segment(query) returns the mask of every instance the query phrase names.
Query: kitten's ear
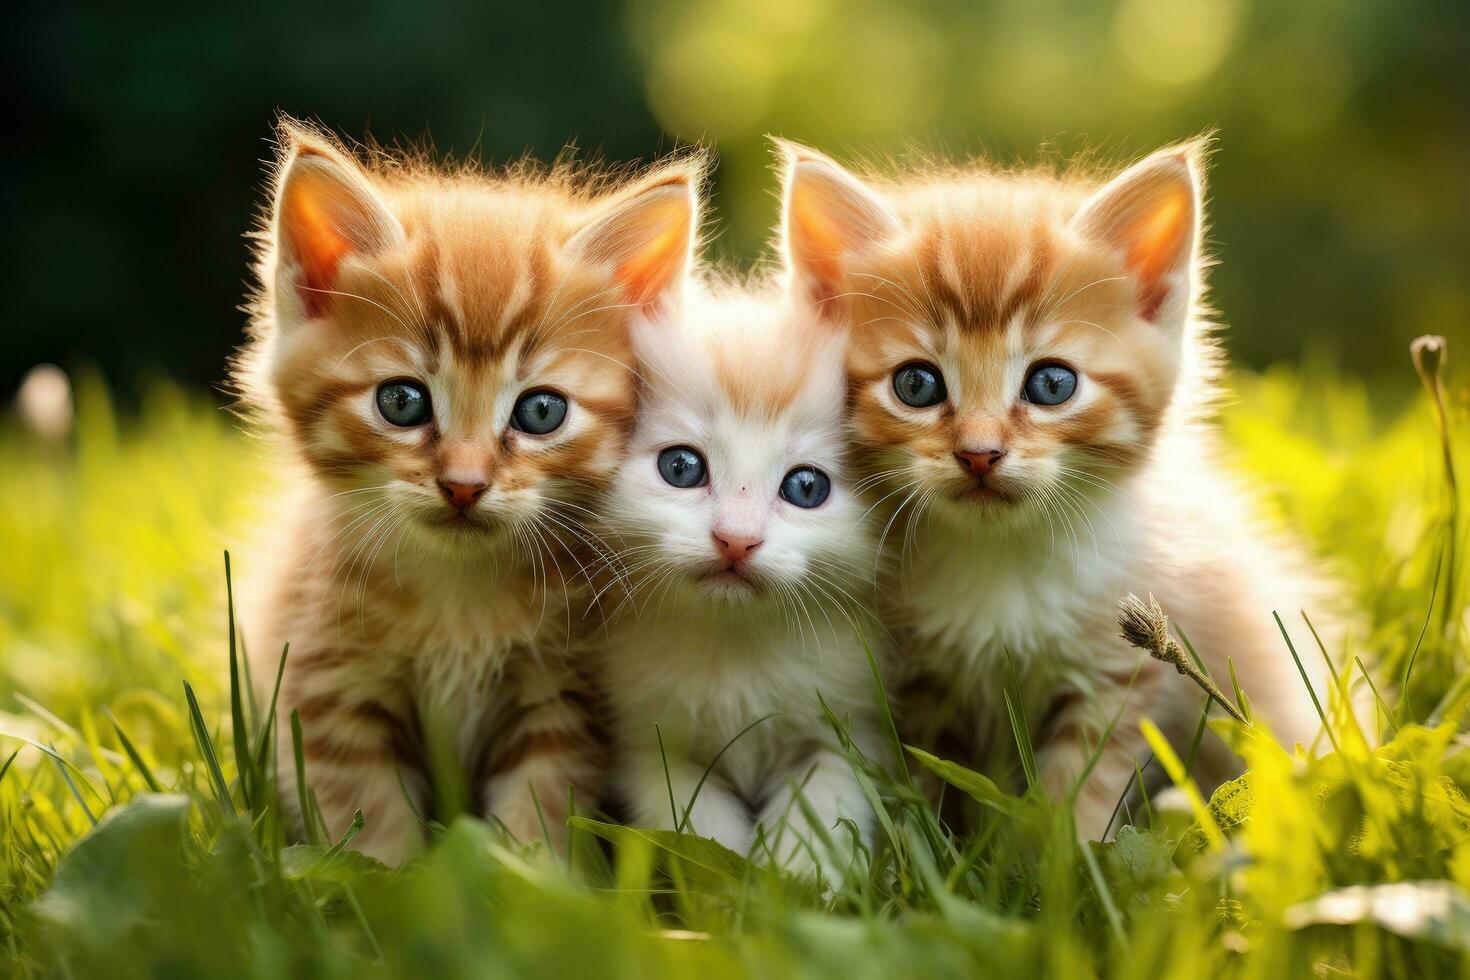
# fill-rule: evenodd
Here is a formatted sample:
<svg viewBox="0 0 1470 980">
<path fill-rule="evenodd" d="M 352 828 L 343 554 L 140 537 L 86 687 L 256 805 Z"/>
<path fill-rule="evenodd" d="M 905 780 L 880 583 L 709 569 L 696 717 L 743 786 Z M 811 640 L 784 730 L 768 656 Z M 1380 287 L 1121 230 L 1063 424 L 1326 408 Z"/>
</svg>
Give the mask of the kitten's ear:
<svg viewBox="0 0 1470 980">
<path fill-rule="evenodd" d="M 576 233 L 567 244 L 568 253 L 594 263 L 608 265 L 629 302 L 645 308 L 676 305 L 692 259 L 699 208 L 698 187 L 705 168 L 701 158 L 691 158 L 652 174 L 615 198 L 591 223 Z"/>
<path fill-rule="evenodd" d="M 1141 316 L 1153 322 L 1179 322 L 1187 311 L 1201 217 L 1200 146 L 1190 145 L 1159 151 L 1132 166 L 1095 193 L 1074 218 L 1073 225 L 1081 234 L 1121 252 L 1126 268 L 1137 280 Z"/>
<path fill-rule="evenodd" d="M 374 254 L 401 245 L 405 236 L 401 225 L 361 171 L 357 163 L 311 131 L 288 124 L 284 125 L 273 212 L 273 232 L 276 249 L 278 294 L 293 290 L 308 317 L 320 316 L 328 309 L 342 261 L 352 254 Z"/>
<path fill-rule="evenodd" d="M 902 224 L 888 204 L 856 177 L 824 155 L 794 143 L 778 140 L 777 147 L 784 157 L 782 235 L 782 248 L 791 278 L 791 288 L 798 297 L 818 307 L 844 292 L 844 268 L 851 258 L 901 235 Z"/>
</svg>

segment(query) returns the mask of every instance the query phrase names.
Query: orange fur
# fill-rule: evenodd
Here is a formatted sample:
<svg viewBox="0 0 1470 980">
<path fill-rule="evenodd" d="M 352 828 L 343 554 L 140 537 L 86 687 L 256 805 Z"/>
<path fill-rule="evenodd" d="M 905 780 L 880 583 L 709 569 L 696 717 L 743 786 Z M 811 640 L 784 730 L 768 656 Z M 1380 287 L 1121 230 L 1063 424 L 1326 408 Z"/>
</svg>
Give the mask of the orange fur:
<svg viewBox="0 0 1470 980">
<path fill-rule="evenodd" d="M 1157 152 L 1106 183 L 1085 172 L 943 167 L 894 179 L 856 177 L 813 150 L 786 144 L 785 249 L 790 292 L 852 331 L 847 365 L 857 464 L 889 529 L 888 623 L 903 635 L 910 738 L 975 762 L 1007 736 L 998 695 L 1008 655 L 1014 655 L 1046 785 L 1060 794 L 1070 790 L 1111 721 L 1119 721 L 1076 799 L 1080 832 L 1100 836 L 1143 751 L 1137 720 L 1152 716 L 1186 751 L 1202 701 L 1187 682 L 1117 639 L 1113 607 L 1123 591 L 1155 592 L 1221 679 L 1232 656 L 1262 716 L 1286 742 L 1312 740 L 1317 722 L 1270 612 L 1315 608 L 1324 590 L 1301 566 L 1298 549 L 1254 522 L 1247 499 L 1216 466 L 1213 436 L 1203 419 L 1214 397 L 1218 356 L 1203 298 L 1203 142 Z M 946 396 L 927 408 L 904 404 L 893 387 L 896 370 L 920 362 L 943 375 Z M 1031 371 L 1047 364 L 1075 372 L 1075 395 L 1053 406 L 1021 397 Z M 1228 775 L 1234 762 L 1220 743 L 1210 744 L 1199 775 L 1204 782 Z M 977 478 L 971 457 L 992 459 L 994 467 Z M 923 704 L 926 690 L 943 704 Z"/>
<path fill-rule="evenodd" d="M 424 158 L 378 152 L 366 163 L 324 134 L 288 120 L 283 126 L 272 204 L 261 230 L 250 337 L 234 375 L 248 413 L 273 435 L 292 491 L 278 513 L 280 544 L 260 558 L 262 603 L 248 622 L 260 678 L 274 677 L 274 657 L 288 640 L 293 647 L 281 693 L 282 717 L 298 711 L 305 731 L 306 774 L 331 833 L 340 834 L 360 807 L 368 823 L 353 845 L 390 861 L 412 852 L 428 802 L 426 744 L 444 745 L 469 776 L 485 809 L 524 841 L 562 833 L 569 788 L 589 804 L 597 793 L 603 764 L 577 623 L 587 567 L 607 551 L 590 525 L 588 505 L 621 459 L 637 400 L 628 334 L 630 321 L 677 305 L 695 236 L 700 159 L 676 158 L 641 176 L 617 180 L 563 168 L 485 173 L 470 167 L 437 167 Z M 378 386 L 403 378 L 422 384 L 433 407 L 430 423 L 395 428 L 376 407 Z M 567 398 L 566 423 L 538 436 L 508 424 L 517 399 L 543 389 Z M 461 511 L 445 502 L 450 484 L 478 486 L 474 502 Z M 282 770 L 290 787 L 290 725 L 283 722 Z"/>
</svg>

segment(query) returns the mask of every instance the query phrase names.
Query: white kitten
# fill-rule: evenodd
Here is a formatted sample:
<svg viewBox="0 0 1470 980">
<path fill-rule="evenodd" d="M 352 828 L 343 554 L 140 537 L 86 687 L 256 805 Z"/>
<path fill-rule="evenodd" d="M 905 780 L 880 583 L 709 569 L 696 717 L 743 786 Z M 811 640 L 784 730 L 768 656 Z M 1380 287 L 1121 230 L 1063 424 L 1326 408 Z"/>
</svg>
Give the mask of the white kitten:
<svg viewBox="0 0 1470 980">
<path fill-rule="evenodd" d="M 875 818 L 821 709 L 818 691 L 869 758 L 876 758 L 874 696 L 865 647 L 876 645 L 861 584 L 870 577 L 875 549 L 848 481 L 844 459 L 844 339 L 839 331 L 791 313 L 780 300 L 719 286 L 691 299 L 679 322 L 647 323 L 633 337 L 645 388 L 629 453 L 608 494 L 605 516 L 624 544 L 630 591 L 611 625 L 604 672 L 620 764 L 616 779 L 636 824 L 667 827 L 683 822 L 739 852 L 771 857 L 790 867 L 809 867 L 814 856 L 831 877 L 841 856 L 827 854 L 792 794 L 798 787 L 834 840 L 850 848 L 852 835 L 836 821 L 850 818 L 870 845 Z M 762 826 L 769 853 L 755 846 Z"/>
</svg>

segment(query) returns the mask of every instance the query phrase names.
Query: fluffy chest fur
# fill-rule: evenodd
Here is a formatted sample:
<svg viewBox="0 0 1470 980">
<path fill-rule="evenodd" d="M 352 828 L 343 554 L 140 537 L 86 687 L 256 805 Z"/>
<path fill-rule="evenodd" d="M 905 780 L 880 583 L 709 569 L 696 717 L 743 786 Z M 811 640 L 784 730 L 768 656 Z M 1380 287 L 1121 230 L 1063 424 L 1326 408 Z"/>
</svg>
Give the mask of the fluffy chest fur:
<svg viewBox="0 0 1470 980">
<path fill-rule="evenodd" d="M 839 717 L 865 714 L 871 702 L 869 672 L 862 638 L 839 617 L 831 628 L 816 611 L 817 626 L 798 630 L 771 614 L 771 622 L 759 623 L 760 611 L 707 609 L 682 610 L 666 618 L 634 620 L 615 626 L 607 646 L 605 675 L 620 742 L 638 747 L 655 741 L 655 722 L 667 748 L 707 764 L 739 735 L 720 762 L 731 782 L 756 795 L 772 780 L 785 777 L 785 763 L 831 734 L 822 718 L 817 691 Z"/>
<path fill-rule="evenodd" d="M 538 579 L 509 548 L 473 563 L 425 560 L 414 554 L 385 554 L 353 564 L 347 557 L 353 550 L 330 538 L 339 523 L 307 517 L 294 532 L 296 561 L 282 564 L 273 590 L 275 610 L 260 610 L 252 618 L 260 625 L 250 637 L 258 658 L 257 677 L 273 677 L 274 659 L 285 640 L 292 642 L 287 681 L 293 698 L 356 696 L 391 705 L 404 716 L 439 720 L 463 763 L 472 764 L 495 724 L 535 666 L 561 661 L 568 652 L 567 597 L 561 588 L 538 588 Z"/>
<path fill-rule="evenodd" d="M 1115 502 L 1099 506 L 1091 521 L 1058 522 L 1011 532 L 980 533 L 956 526 L 940 517 L 924 523 L 907 558 L 893 557 L 900 570 L 895 593 L 901 607 L 897 617 L 908 628 L 910 659 L 924 669 L 938 669 L 961 680 L 963 688 L 977 692 L 991 691 L 1007 669 L 1006 654 L 1009 650 L 1022 674 L 1055 677 L 1088 669 L 1117 645 L 1108 624 L 1116 597 L 1136 585 L 1149 563 L 1140 542 L 1142 523 L 1129 506 Z"/>
</svg>

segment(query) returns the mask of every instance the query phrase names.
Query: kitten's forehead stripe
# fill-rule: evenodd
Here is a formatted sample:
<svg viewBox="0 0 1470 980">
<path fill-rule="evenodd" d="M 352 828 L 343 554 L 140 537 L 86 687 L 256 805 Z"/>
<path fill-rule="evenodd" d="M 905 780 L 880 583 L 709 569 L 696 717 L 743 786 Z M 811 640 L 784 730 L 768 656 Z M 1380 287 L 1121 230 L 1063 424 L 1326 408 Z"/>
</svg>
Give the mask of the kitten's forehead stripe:
<svg viewBox="0 0 1470 980">
<path fill-rule="evenodd" d="M 1054 247 L 1047 229 L 1041 223 L 1025 224 L 1008 232 L 998 228 L 940 227 L 937 218 L 930 235 L 921 245 L 920 288 L 963 334 L 1001 329 L 1023 313 L 1035 312 L 1054 273 Z"/>
</svg>

